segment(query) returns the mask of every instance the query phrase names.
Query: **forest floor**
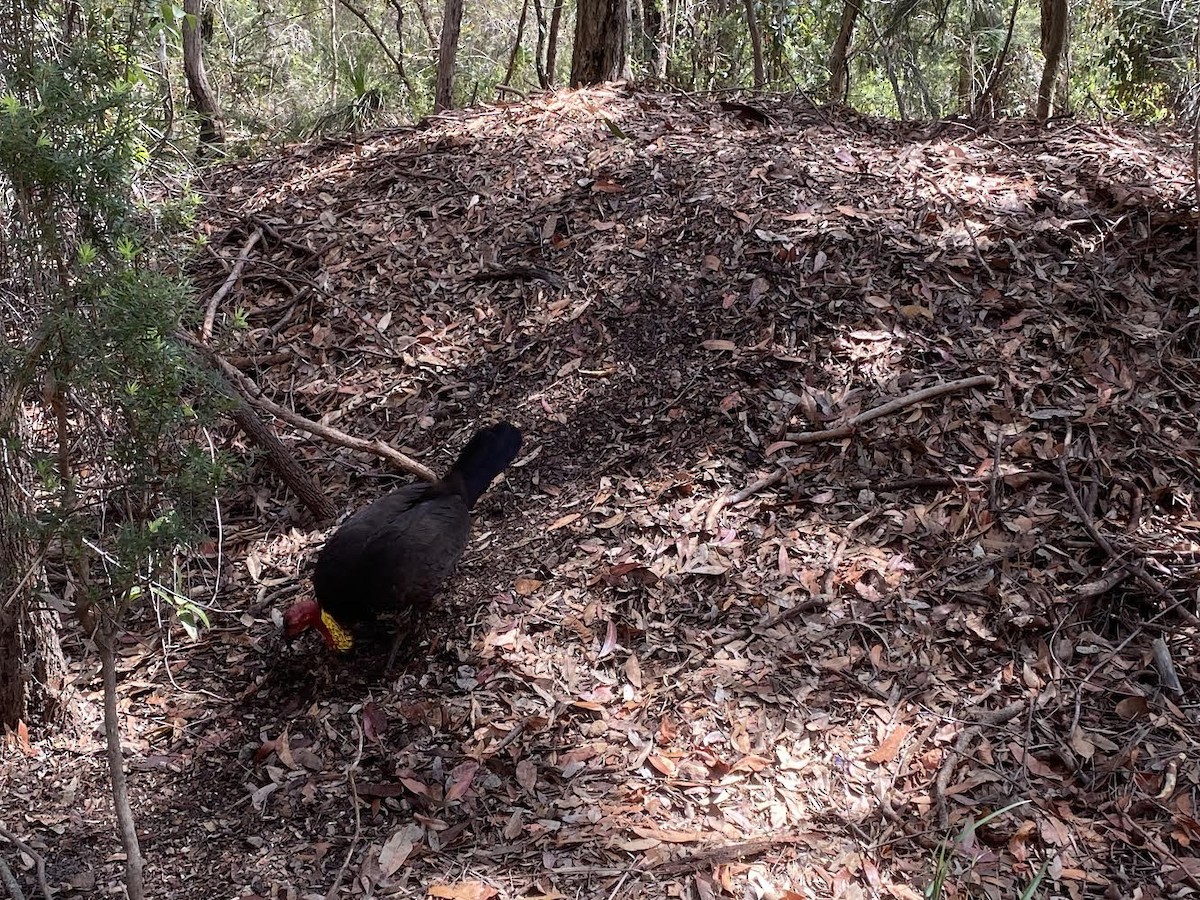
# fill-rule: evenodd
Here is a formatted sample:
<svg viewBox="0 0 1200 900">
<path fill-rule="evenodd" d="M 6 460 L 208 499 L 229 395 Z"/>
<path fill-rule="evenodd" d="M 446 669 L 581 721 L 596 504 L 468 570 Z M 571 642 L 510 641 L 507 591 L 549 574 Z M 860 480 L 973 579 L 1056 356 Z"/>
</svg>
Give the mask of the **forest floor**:
<svg viewBox="0 0 1200 900">
<path fill-rule="evenodd" d="M 1200 327 L 1194 195 L 1186 140 L 1168 132 L 1076 124 L 894 124 L 772 97 L 741 109 L 717 101 L 612 88 L 554 94 L 342 140 L 295 146 L 203 175 L 205 249 L 192 271 L 201 312 L 256 231 L 235 287 L 217 307 L 212 345 L 279 404 L 361 438 L 386 441 L 440 472 L 478 424 L 509 418 L 527 436 L 517 463 L 478 506 L 473 539 L 418 653 L 384 673 L 385 647 L 334 660 L 311 635 L 289 647 L 278 634 L 279 612 L 307 590 L 310 562 L 334 523 L 315 521 L 231 425 L 218 439 L 241 469 L 221 494 L 221 531 L 184 569 L 196 596 L 211 600 L 213 627 L 194 642 L 147 627 L 123 644 L 119 685 L 133 796 L 154 898 L 321 898 L 341 879 L 339 896 L 470 898 L 635 898 L 1018 897 L 1036 881 L 1043 897 L 1186 897 L 1200 891 L 1200 647 L 1196 617 L 1200 575 Z M 81 712 L 67 733 L 10 736 L 0 757 L 3 822 L 46 857 L 50 883 L 70 897 L 117 894 L 122 870 L 104 774 L 97 665 L 90 655 L 74 665 Z M 274 424 L 342 513 L 400 483 L 385 462 Z M 810 443 L 800 433 L 833 428 L 885 402 L 971 376 L 989 376 Z M 37 880 L 16 862 L 29 894 Z"/>
</svg>

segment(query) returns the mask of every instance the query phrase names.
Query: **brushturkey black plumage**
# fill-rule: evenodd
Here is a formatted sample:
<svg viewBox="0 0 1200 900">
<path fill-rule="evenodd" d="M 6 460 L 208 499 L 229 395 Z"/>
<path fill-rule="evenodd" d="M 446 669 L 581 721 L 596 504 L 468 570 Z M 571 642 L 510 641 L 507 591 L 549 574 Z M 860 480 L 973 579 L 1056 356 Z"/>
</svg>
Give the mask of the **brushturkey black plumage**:
<svg viewBox="0 0 1200 900">
<path fill-rule="evenodd" d="M 515 458 L 522 443 L 521 431 L 510 423 L 502 422 L 476 431 L 446 475 L 436 482 L 410 484 L 378 500 L 351 516 L 339 527 L 320 552 L 313 575 L 314 599 L 305 599 L 290 607 L 284 615 L 286 636 L 294 637 L 310 627 L 317 629 L 331 649 L 348 650 L 353 643 L 352 629 L 384 612 L 407 613 L 416 619 L 427 609 L 440 586 L 453 571 L 466 546 L 470 531 L 470 508 Z"/>
</svg>

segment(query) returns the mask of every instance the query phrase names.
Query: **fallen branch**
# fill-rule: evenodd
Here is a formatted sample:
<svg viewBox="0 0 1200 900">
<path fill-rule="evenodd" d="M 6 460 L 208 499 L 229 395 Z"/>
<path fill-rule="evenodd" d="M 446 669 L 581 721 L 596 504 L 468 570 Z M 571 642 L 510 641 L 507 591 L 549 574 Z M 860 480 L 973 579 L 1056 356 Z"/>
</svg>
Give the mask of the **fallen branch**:
<svg viewBox="0 0 1200 900">
<path fill-rule="evenodd" d="M 899 411 L 917 403 L 950 393 L 980 387 L 993 387 L 996 383 L 994 376 L 980 375 L 928 387 L 889 401 L 855 416 L 840 426 L 820 431 L 791 434 L 786 436 L 791 446 L 812 444 L 839 439 L 852 435 L 858 427 L 876 419 Z M 759 479 L 730 497 L 717 498 L 705 518 L 706 531 L 713 531 L 718 517 L 726 505 L 740 503 L 762 490 L 777 484 L 788 476 L 789 468 L 782 466 L 773 473 Z"/>
<path fill-rule="evenodd" d="M 217 307 L 222 299 L 226 296 L 235 284 L 247 262 L 250 252 L 262 236 L 262 228 L 254 231 L 243 247 L 235 263 L 225 281 L 213 295 L 208 304 L 201 332 L 201 339 L 206 343 L 211 339 Z"/>
<path fill-rule="evenodd" d="M 796 445 L 815 444 L 850 436 L 862 425 L 881 417 L 889 415 L 921 402 L 950 393 L 980 387 L 993 387 L 997 382 L 993 376 L 979 375 L 931 386 L 892 400 L 857 415 L 836 428 L 812 432 L 805 432 L 787 435 L 785 439 Z"/>
<path fill-rule="evenodd" d="M 1083 505 L 1070 478 L 1067 466 L 1067 460 L 1071 446 L 1072 432 L 1069 424 L 1063 450 L 1059 458 L 1058 463 L 1066 494 L 1085 531 L 1095 543 L 1114 563 L 1126 567 L 1137 580 L 1147 587 L 1159 598 L 1170 604 L 1174 599 L 1168 590 L 1159 583 L 1145 568 L 1139 559 L 1127 560 L 1098 529 Z M 1200 625 L 1200 619 L 1180 603 L 1174 603 L 1172 608 L 1177 608 L 1181 616 L 1191 625 Z"/>
<path fill-rule="evenodd" d="M 355 827 L 351 842 L 343 863 L 339 870 L 334 883 L 326 895 L 325 900 L 333 900 L 339 891 L 361 834 L 361 823 L 360 802 L 354 774 L 361 761 L 364 745 L 364 729 L 361 723 L 355 720 L 356 728 L 358 735 L 358 742 L 356 756 L 347 771 L 347 779 L 354 811 Z"/>
<path fill-rule="evenodd" d="M 653 864 L 645 868 L 645 872 L 663 876 L 678 875 L 752 858 L 779 847 L 800 845 L 811 846 L 811 838 L 801 835 L 782 834 L 706 848 L 700 848 L 694 852 L 685 855 L 683 859 Z"/>
<path fill-rule="evenodd" d="M 949 824 L 949 813 L 947 805 L 947 793 L 950 783 L 950 779 L 960 759 L 965 753 L 967 748 L 985 725 L 994 727 L 1003 724 L 1020 715 L 1026 707 L 1025 701 L 1017 701 L 1005 707 L 979 713 L 973 717 L 975 724 L 968 725 L 959 735 L 954 746 L 948 754 L 935 780 L 932 792 L 934 801 L 938 811 L 939 827 L 946 829 Z"/>
<path fill-rule="evenodd" d="M 222 373 L 229 382 L 247 401 L 295 427 L 340 446 L 378 456 L 390 462 L 402 471 L 415 475 L 427 481 L 433 481 L 438 478 L 429 468 L 396 450 L 382 441 L 370 441 L 352 436 L 338 429 L 312 421 L 270 400 L 253 381 L 209 348 L 199 343 L 185 334 L 179 333 L 179 338 L 205 355 Z"/>
<path fill-rule="evenodd" d="M 1119 566 L 1106 575 L 1096 580 L 1082 584 L 1075 590 L 1075 598 L 1081 600 L 1103 595 L 1128 578 L 1131 573 L 1123 566 Z"/>
<path fill-rule="evenodd" d="M 0 885 L 4 886 L 8 892 L 12 900 L 25 900 L 24 895 L 14 875 L 4 859 L 0 856 Z"/>
<path fill-rule="evenodd" d="M 312 476 L 300 464 L 271 428 L 248 403 L 220 373 L 225 371 L 216 362 L 216 354 L 207 347 L 181 334 L 180 338 L 187 341 L 210 366 L 220 371 L 214 373 L 218 389 L 231 403 L 230 416 L 253 443 L 265 451 L 267 463 L 319 521 L 329 520 L 336 516 L 337 508 Z"/>
<path fill-rule="evenodd" d="M 47 882 L 45 868 L 45 860 L 40 854 L 0 823 L 0 836 L 10 842 L 34 861 L 36 875 L 40 890 L 45 900 L 53 900 L 53 896 Z"/>
</svg>

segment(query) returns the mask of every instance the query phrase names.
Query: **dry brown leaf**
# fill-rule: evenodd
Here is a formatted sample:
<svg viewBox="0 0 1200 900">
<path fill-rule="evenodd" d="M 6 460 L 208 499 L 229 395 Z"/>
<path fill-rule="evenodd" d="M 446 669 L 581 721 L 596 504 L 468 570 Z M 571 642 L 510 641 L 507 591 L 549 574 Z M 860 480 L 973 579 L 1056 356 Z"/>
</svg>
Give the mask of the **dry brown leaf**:
<svg viewBox="0 0 1200 900">
<path fill-rule="evenodd" d="M 668 777 L 674 777 L 677 767 L 672 759 L 658 754 L 652 754 L 647 757 L 647 761 L 658 771 L 662 774 Z"/>
<path fill-rule="evenodd" d="M 880 763 L 890 762 L 895 759 L 904 741 L 912 729 L 906 725 L 899 725 L 890 732 L 876 750 L 867 755 L 866 759 L 871 762 Z"/>
<path fill-rule="evenodd" d="M 451 884 L 434 884 L 429 886 L 427 890 L 427 896 L 443 900 L 490 900 L 499 894 L 497 889 L 483 882 L 474 881 Z"/>
<path fill-rule="evenodd" d="M 623 667 L 626 676 L 630 684 L 635 688 L 641 689 L 642 685 L 642 677 L 641 668 L 636 655 L 631 653 L 627 659 Z"/>
<path fill-rule="evenodd" d="M 420 826 L 413 824 L 409 824 L 395 831 L 388 839 L 380 850 L 378 864 L 384 877 L 390 877 L 405 863 L 412 852 L 417 841 L 421 840 L 423 832 Z"/>
<path fill-rule="evenodd" d="M 750 772 L 760 772 L 771 767 L 773 763 L 770 759 L 755 755 L 746 755 L 734 763 L 730 767 L 729 772 L 736 772 L 743 771 Z"/>
<path fill-rule="evenodd" d="M 537 782 L 537 768 L 535 764 L 529 760 L 523 759 L 517 763 L 515 772 L 518 783 L 527 791 L 533 792 Z"/>
<path fill-rule="evenodd" d="M 1149 704 L 1145 697 L 1139 695 L 1124 698 L 1116 704 L 1116 712 L 1123 718 L 1127 720 L 1136 720 L 1149 714 Z"/>
<path fill-rule="evenodd" d="M 363 705 L 362 716 L 364 735 L 373 742 L 382 743 L 382 737 L 386 734 L 388 725 L 386 714 L 374 701 L 368 701 Z"/>
<path fill-rule="evenodd" d="M 515 579 L 514 584 L 514 588 L 518 595 L 523 596 L 530 596 L 543 586 L 544 582 L 535 578 L 522 576 Z"/>
<path fill-rule="evenodd" d="M 448 780 L 445 796 L 446 802 L 452 802 L 462 798 L 470 789 L 475 775 L 480 768 L 480 764 L 472 759 L 455 766 Z"/>
</svg>

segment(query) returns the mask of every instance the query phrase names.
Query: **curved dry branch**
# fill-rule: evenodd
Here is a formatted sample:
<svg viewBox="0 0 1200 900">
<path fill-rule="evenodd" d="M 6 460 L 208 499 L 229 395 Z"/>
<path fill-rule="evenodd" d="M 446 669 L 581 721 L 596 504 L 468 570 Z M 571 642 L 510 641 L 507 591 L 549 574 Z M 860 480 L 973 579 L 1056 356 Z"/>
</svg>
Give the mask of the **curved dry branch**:
<svg viewBox="0 0 1200 900">
<path fill-rule="evenodd" d="M 979 375 L 927 387 L 892 400 L 857 415 L 835 428 L 818 431 L 789 434 L 787 438 L 791 446 L 811 444 L 840 439 L 851 435 L 862 425 L 881 417 L 895 413 L 917 403 L 950 393 L 980 387 L 993 387 L 997 380 L 993 376 Z M 705 529 L 710 532 L 715 529 L 718 517 L 726 505 L 740 503 L 761 490 L 773 486 L 788 476 L 789 468 L 782 466 L 774 472 L 757 480 L 731 496 L 716 498 L 705 517 Z"/>
<path fill-rule="evenodd" d="M 45 861 L 42 856 L 25 842 L 19 838 L 2 824 L 0 824 L 0 837 L 10 842 L 22 852 L 34 860 L 39 888 L 45 900 L 53 900 L 53 895 L 50 889 L 46 878 Z"/>
<path fill-rule="evenodd" d="M 240 276 L 245 266 L 251 251 L 261 238 L 263 233 L 261 228 L 254 231 L 241 250 L 237 259 L 229 274 L 224 282 L 213 295 L 208 304 L 201 332 L 202 341 L 208 342 L 211 338 L 215 320 L 216 311 L 220 302 L 229 292 Z"/>
<path fill-rule="evenodd" d="M 232 387 L 250 403 L 301 430 L 324 439 L 334 444 L 378 456 L 390 462 L 400 470 L 428 481 L 438 480 L 436 474 L 423 464 L 396 450 L 381 440 L 372 441 L 355 437 L 335 428 L 311 420 L 270 400 L 253 381 L 209 348 L 199 343 L 185 333 L 178 333 L 179 339 L 201 352 L 221 371 Z"/>
</svg>

